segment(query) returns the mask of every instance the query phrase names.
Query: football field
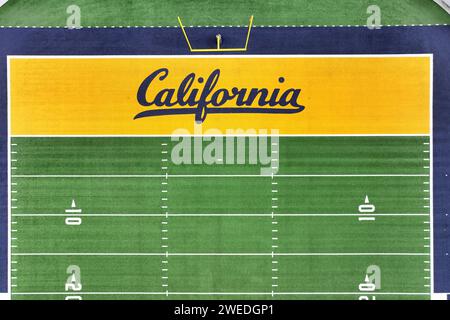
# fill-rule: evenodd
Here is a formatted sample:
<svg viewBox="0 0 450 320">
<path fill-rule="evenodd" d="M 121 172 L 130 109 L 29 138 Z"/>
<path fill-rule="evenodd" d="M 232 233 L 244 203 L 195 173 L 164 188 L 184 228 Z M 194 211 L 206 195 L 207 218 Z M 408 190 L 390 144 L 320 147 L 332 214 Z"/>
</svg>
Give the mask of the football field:
<svg viewBox="0 0 450 320">
<path fill-rule="evenodd" d="M 13 299 L 371 299 L 429 299 L 431 290 L 430 189 L 430 136 L 395 135 L 390 136 L 291 136 L 257 138 L 258 146 L 266 145 L 270 163 L 266 166 L 248 161 L 234 161 L 240 145 L 235 147 L 236 154 L 223 154 L 210 165 L 201 160 L 192 164 L 174 164 L 173 151 L 179 141 L 169 136 L 65 137 L 12 137 L 10 141 L 11 287 Z M 255 138 L 247 137 L 240 150 L 248 157 Z M 205 137 L 199 144 L 202 153 L 216 137 Z M 202 137 L 189 137 L 193 142 L 192 154 L 197 154 L 194 140 Z M 263 168 L 271 170 L 262 174 Z"/>
</svg>

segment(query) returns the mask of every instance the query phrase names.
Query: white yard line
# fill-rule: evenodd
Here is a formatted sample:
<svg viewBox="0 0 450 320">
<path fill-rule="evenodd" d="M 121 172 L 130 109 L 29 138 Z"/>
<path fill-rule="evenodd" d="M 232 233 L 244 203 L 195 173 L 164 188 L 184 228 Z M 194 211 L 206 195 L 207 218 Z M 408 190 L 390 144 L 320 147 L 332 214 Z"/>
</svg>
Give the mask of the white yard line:
<svg viewBox="0 0 450 320">
<path fill-rule="evenodd" d="M 159 214 L 84 214 L 83 217 L 163 217 L 167 216 L 174 217 L 244 217 L 272 217 L 272 214 L 181 214 L 171 213 L 169 214 L 163 213 Z M 277 213 L 276 215 L 280 217 L 351 217 L 359 217 L 367 215 L 363 213 L 349 214 L 285 214 Z M 390 217 L 418 217 L 429 216 L 429 213 L 402 213 L 398 214 L 390 213 L 385 214 L 371 214 L 371 216 Z M 65 214 L 29 214 L 25 213 L 19 214 L 14 214 L 13 212 L 12 216 L 23 217 L 59 217 L 68 216 Z"/>
<path fill-rule="evenodd" d="M 142 175 L 11 175 L 15 178 L 160 178 L 168 176 L 172 178 L 221 178 L 252 177 L 271 178 L 271 175 L 246 174 L 199 174 L 195 175 L 185 174 L 177 174 L 163 175 L 159 174 L 151 175 L 147 175 Z M 337 178 L 346 177 L 429 177 L 429 174 L 277 174 L 277 178 L 312 178 L 333 177 Z"/>
<path fill-rule="evenodd" d="M 266 253 L 166 253 L 168 252 L 160 253 L 44 253 L 13 253 L 12 256 L 167 256 L 216 256 L 429 256 L 429 253 L 274 253 L 270 252 Z"/>
<path fill-rule="evenodd" d="M 273 294 L 270 292 L 170 292 L 169 295 L 250 295 L 248 296 L 265 295 L 269 296 Z M 166 295 L 166 292 L 74 292 L 70 294 L 83 295 Z M 276 292 L 275 295 L 356 295 L 360 296 L 362 292 Z M 421 292 L 374 292 L 370 295 L 390 295 L 411 296 L 415 296 L 430 295 L 429 291 L 425 293 Z M 14 295 L 68 295 L 68 292 L 16 292 L 12 294 Z"/>
</svg>

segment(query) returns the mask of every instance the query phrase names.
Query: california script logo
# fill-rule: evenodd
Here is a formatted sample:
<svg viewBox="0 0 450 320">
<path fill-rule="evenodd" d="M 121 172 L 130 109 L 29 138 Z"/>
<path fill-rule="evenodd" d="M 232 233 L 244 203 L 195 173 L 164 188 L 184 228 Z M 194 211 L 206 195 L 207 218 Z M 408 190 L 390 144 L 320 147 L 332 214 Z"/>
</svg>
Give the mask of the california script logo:
<svg viewBox="0 0 450 320">
<path fill-rule="evenodd" d="M 203 77 L 197 77 L 195 73 L 188 74 L 179 85 L 178 89 L 172 88 L 166 88 L 152 95 L 152 86 L 153 81 L 164 81 L 169 75 L 169 70 L 166 68 L 161 68 L 150 74 L 141 84 L 137 93 L 137 99 L 140 105 L 147 107 L 155 106 L 159 107 L 146 110 L 137 114 L 133 119 L 155 116 L 168 115 L 195 114 L 195 121 L 201 123 L 205 120 L 208 113 L 214 114 L 225 113 L 242 113 L 287 114 L 299 113 L 306 108 L 298 103 L 301 89 L 290 88 L 283 90 L 279 88 L 275 88 L 271 92 L 266 88 L 241 88 L 233 87 L 231 90 L 223 88 L 217 88 L 221 73 L 219 69 L 214 70 L 205 81 Z M 196 81 L 203 86 L 201 88 L 192 88 Z M 280 76 L 278 83 L 284 83 L 285 79 Z M 230 102 L 234 103 L 233 107 L 223 106 Z M 149 99 L 148 96 L 154 96 Z"/>
</svg>

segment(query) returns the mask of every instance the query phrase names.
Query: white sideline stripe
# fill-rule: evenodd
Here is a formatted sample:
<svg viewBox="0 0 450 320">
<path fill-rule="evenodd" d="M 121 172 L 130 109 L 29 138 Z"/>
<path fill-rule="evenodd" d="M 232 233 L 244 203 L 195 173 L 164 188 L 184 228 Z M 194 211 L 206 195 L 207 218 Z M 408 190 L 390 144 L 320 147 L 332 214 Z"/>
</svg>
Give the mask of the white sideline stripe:
<svg viewBox="0 0 450 320">
<path fill-rule="evenodd" d="M 271 294 L 278 295 L 361 295 L 361 292 L 272 292 L 203 292 L 131 292 L 60 292 L 13 292 L 12 295 L 65 295 L 69 294 L 84 295 L 167 295 L 165 294 L 174 295 L 273 295 Z M 403 295 L 407 296 L 422 295 L 430 296 L 430 292 L 372 292 L 371 295 Z"/>
<path fill-rule="evenodd" d="M 430 158 L 428 169 L 430 186 L 429 191 L 431 200 L 430 201 L 430 207 L 429 211 L 430 215 L 430 229 L 429 234 L 430 238 L 430 248 L 429 253 L 430 265 L 430 269 L 434 271 L 434 233 L 433 226 L 434 212 L 433 205 L 434 201 L 433 190 L 434 182 L 433 184 L 433 179 L 434 171 L 433 173 L 434 159 L 434 137 L 433 133 L 434 123 L 433 121 L 434 117 L 433 104 L 434 106 L 434 55 L 430 55 L 430 84 L 429 88 L 430 92 L 429 96 L 430 114 L 429 118 L 430 128 L 430 132 L 429 149 L 430 151 L 428 156 L 426 156 Z M 431 279 L 429 280 L 430 285 L 430 289 L 429 291 L 432 295 L 434 292 L 434 272 L 430 272 Z"/>
<path fill-rule="evenodd" d="M 271 253 L 202 253 L 169 253 L 164 253 L 13 253 L 12 256 L 274 256 L 272 255 L 281 256 L 429 256 L 429 253 Z"/>
<path fill-rule="evenodd" d="M 170 216 L 173 217 L 271 217 L 273 214 L 179 214 L 171 213 Z M 366 215 L 365 213 L 348 214 L 282 214 L 278 213 L 275 215 L 282 217 L 358 217 Z M 166 216 L 166 214 L 84 214 L 83 217 L 157 217 Z M 389 213 L 384 214 L 371 214 L 371 216 L 378 216 L 397 217 L 408 216 L 406 217 L 415 216 L 430 216 L 426 213 L 407 213 L 401 214 Z M 17 214 L 13 213 L 12 216 L 28 217 L 51 217 L 68 216 L 65 214 Z"/>
<path fill-rule="evenodd" d="M 154 175 L 12 175 L 13 178 L 153 178 L 151 177 L 159 178 L 163 178 L 167 175 L 156 174 Z M 276 177 L 429 177 L 429 174 L 289 174 L 277 174 Z M 171 174 L 170 177 L 175 178 L 206 178 L 213 177 L 211 178 L 230 177 L 230 178 L 237 177 L 261 177 L 265 178 L 272 177 L 269 175 L 245 175 L 233 174 L 225 175 L 227 174 L 191 175 L 185 174 L 175 175 Z"/>
</svg>

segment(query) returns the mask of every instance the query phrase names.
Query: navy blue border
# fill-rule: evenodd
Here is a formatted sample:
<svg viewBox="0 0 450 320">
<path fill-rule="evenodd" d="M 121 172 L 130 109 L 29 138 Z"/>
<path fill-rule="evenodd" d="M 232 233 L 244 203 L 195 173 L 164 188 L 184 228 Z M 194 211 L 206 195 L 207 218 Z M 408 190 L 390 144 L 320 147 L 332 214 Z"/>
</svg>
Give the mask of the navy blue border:
<svg viewBox="0 0 450 320">
<path fill-rule="evenodd" d="M 434 54 L 434 219 L 434 275 L 436 292 L 450 292 L 449 221 L 450 183 L 450 157 L 450 26 L 438 27 L 386 27 L 379 30 L 370 30 L 359 27 L 331 28 L 262 28 L 258 27 L 253 29 L 247 54 L 411 54 L 430 53 Z M 6 55 L 158 55 L 190 54 L 180 29 L 176 28 L 106 28 L 73 30 L 57 29 L 0 29 L 0 236 L 0 292 L 7 291 L 7 125 Z M 194 47 L 214 47 L 216 34 L 220 33 L 223 38 L 223 47 L 243 46 L 246 28 L 194 28 L 187 30 Z"/>
</svg>

